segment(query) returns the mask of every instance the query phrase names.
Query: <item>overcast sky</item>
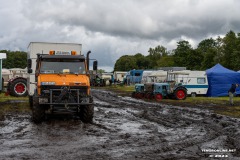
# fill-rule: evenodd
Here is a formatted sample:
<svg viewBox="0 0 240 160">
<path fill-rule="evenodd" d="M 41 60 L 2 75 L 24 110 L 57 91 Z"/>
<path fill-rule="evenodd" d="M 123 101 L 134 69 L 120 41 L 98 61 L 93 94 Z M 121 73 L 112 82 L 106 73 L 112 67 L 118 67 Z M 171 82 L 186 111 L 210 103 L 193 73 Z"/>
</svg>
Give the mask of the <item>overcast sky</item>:
<svg viewBox="0 0 240 160">
<path fill-rule="evenodd" d="M 137 53 L 148 55 L 148 49 L 161 45 L 165 47 L 169 50 L 175 49 L 178 41 L 183 40 L 188 40 L 194 48 L 195 48 L 200 41 L 207 38 L 221 36 L 232 30 L 236 33 L 240 33 L 240 0 L 0 0 L 0 50 L 5 49 L 14 51 L 18 50 L 27 51 L 28 42 L 58 42 L 81 43 L 83 47 L 83 54 L 89 50 L 93 51 L 89 57 L 98 59 L 99 68 L 108 71 L 112 71 L 116 60 L 123 55 L 133 55 Z"/>
</svg>

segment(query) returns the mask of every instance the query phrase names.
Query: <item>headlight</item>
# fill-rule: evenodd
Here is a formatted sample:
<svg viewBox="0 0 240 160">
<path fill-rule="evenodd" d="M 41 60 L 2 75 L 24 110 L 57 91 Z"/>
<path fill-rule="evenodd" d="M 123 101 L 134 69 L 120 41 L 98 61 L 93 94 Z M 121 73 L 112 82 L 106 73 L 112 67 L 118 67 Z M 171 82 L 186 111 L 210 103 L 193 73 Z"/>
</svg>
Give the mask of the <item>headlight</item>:
<svg viewBox="0 0 240 160">
<path fill-rule="evenodd" d="M 55 82 L 41 82 L 41 85 L 55 85 Z"/>
</svg>

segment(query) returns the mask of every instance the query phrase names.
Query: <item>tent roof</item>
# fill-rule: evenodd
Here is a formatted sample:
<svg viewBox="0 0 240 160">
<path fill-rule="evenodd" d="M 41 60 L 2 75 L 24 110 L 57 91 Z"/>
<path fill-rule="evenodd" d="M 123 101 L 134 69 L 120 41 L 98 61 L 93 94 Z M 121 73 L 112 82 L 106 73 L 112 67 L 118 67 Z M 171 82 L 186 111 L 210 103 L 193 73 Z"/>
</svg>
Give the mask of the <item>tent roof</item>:
<svg viewBox="0 0 240 160">
<path fill-rule="evenodd" d="M 218 63 L 219 64 L 217 64 L 211 68 L 206 70 L 207 75 L 208 74 L 215 73 L 238 73 L 234 71 L 226 68 L 222 66 L 222 65 Z"/>
</svg>

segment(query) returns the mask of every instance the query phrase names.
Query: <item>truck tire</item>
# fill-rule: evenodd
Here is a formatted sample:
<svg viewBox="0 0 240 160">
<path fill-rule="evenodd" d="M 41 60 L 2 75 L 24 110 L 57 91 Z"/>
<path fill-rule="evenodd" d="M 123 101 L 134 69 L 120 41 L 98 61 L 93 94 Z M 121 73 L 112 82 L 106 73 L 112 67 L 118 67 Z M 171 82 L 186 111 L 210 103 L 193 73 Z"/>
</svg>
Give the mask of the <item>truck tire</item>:
<svg viewBox="0 0 240 160">
<path fill-rule="evenodd" d="M 80 118 L 82 122 L 87 123 L 92 123 L 94 111 L 94 106 L 92 105 L 84 105 L 86 106 L 81 106 L 80 114 Z"/>
<path fill-rule="evenodd" d="M 175 99 L 180 100 L 185 100 L 187 95 L 187 93 L 185 89 L 181 88 L 177 88 L 174 92 L 174 95 Z"/>
<path fill-rule="evenodd" d="M 10 83 L 10 95 L 18 97 L 22 97 L 27 96 L 28 92 L 27 94 L 27 80 L 25 79 L 20 78 L 16 79 L 11 82 Z"/>
<path fill-rule="evenodd" d="M 33 97 L 33 101 L 32 112 L 32 119 L 34 123 L 40 123 L 44 120 L 45 116 L 45 111 L 43 107 L 43 105 L 42 107 L 39 103 L 39 98 L 37 97 Z"/>
<path fill-rule="evenodd" d="M 29 105 L 32 110 L 33 107 L 33 96 L 29 96 Z"/>
</svg>

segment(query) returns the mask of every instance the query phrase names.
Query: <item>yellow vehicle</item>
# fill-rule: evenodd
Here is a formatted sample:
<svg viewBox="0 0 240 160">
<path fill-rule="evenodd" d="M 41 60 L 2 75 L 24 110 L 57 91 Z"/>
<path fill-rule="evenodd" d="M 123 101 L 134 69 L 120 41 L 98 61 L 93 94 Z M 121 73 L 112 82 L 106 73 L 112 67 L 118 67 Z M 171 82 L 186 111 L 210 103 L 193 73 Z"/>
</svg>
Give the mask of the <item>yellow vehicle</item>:
<svg viewBox="0 0 240 160">
<path fill-rule="evenodd" d="M 34 93 L 29 96 L 30 105 L 32 109 L 32 118 L 35 123 L 42 122 L 45 118 L 45 113 L 66 112 L 75 113 L 80 116 L 80 119 L 84 122 L 88 123 L 92 122 L 94 112 L 93 103 L 93 99 L 90 94 L 89 63 L 89 58 L 90 50 L 87 54 L 87 57 L 78 54 L 77 51 L 62 51 L 50 50 L 48 54 L 37 54 L 35 70 L 35 82 L 31 82 L 30 77 L 28 80 L 28 87 L 29 91 L 31 87 L 30 84 L 34 83 Z M 33 73 L 33 59 L 29 58 L 28 61 L 28 72 L 29 74 Z M 97 61 L 94 61 L 93 66 L 94 70 L 97 70 Z"/>
</svg>

